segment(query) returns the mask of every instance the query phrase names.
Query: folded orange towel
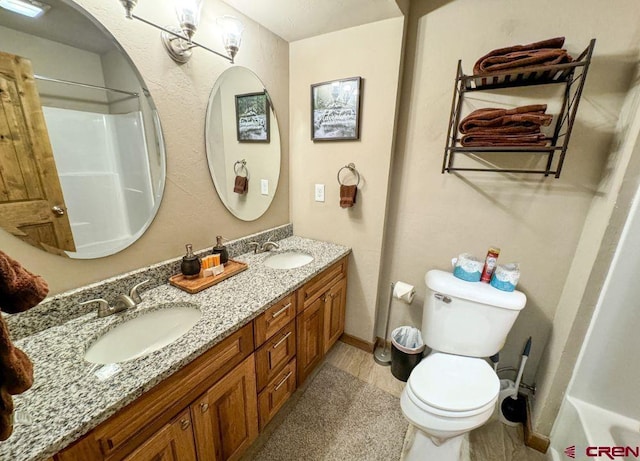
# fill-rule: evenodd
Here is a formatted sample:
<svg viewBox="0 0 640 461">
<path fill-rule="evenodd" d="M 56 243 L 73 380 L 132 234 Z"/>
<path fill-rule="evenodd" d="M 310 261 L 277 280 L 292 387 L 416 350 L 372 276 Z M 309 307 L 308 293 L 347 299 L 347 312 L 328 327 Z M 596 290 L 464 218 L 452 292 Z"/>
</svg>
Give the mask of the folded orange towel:
<svg viewBox="0 0 640 461">
<path fill-rule="evenodd" d="M 236 176 L 235 179 L 234 188 L 234 192 L 240 194 L 244 194 L 247 192 L 248 188 L 248 178 L 246 177 L 240 176 Z"/>
<path fill-rule="evenodd" d="M 512 135 L 475 134 L 476 133 L 464 135 L 461 140 L 461 144 L 466 147 L 515 147 L 538 146 L 546 146 L 549 142 L 544 134 L 540 133 L 534 134 Z"/>
<path fill-rule="evenodd" d="M 340 185 L 340 207 L 344 208 L 354 207 L 353 206 L 356 202 L 357 189 L 357 185 Z"/>
<path fill-rule="evenodd" d="M 41 277 L 33 274 L 22 267 L 19 263 L 8 256 L 4 252 L 0 251 L 0 310 L 6 313 L 15 313 L 25 311 L 35 306 L 45 298 L 49 290 L 46 281 Z"/>
<path fill-rule="evenodd" d="M 476 75 L 498 70 L 499 69 L 486 68 L 491 65 L 493 59 L 497 57 L 505 57 L 512 53 L 527 52 L 537 50 L 554 50 L 561 49 L 564 44 L 565 37 L 557 37 L 525 45 L 516 45 L 493 50 L 478 59 L 474 66 L 474 73 Z M 546 60 L 550 61 L 557 58 L 558 53 L 555 51 L 548 56 L 546 52 L 534 59 L 536 62 L 530 63 L 535 65 Z M 525 59 L 523 55 L 512 55 L 513 62 Z M 562 50 L 570 61 L 571 57 L 566 54 L 566 50 Z M 512 67 L 523 67 L 522 61 L 518 66 Z"/>
</svg>

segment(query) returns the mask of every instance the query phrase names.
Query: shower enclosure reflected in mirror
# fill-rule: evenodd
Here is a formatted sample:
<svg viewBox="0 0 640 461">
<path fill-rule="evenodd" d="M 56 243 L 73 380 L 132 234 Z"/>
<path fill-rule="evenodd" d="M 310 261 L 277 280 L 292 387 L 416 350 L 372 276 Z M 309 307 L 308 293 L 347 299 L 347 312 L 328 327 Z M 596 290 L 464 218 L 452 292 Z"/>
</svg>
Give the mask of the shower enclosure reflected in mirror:
<svg viewBox="0 0 640 461">
<path fill-rule="evenodd" d="M 158 210 L 164 189 L 166 164 L 163 139 L 155 106 L 137 70 L 121 47 L 99 22 L 73 2 L 66 0 L 46 0 L 50 8 L 41 17 L 29 18 L 0 8 L 0 97 L 0 144 L 0 225 L 8 232 L 35 246 L 56 254 L 79 259 L 97 258 L 113 254 L 129 246 L 145 232 Z"/>
<path fill-rule="evenodd" d="M 224 205 L 236 217 L 245 221 L 254 221 L 264 214 L 270 205 L 276 192 L 279 178 L 281 157 L 280 138 L 278 124 L 268 93 L 260 79 L 249 69 L 235 65 L 223 72 L 216 81 L 210 96 L 207 111 L 205 131 L 207 158 L 210 171 L 217 192 Z M 236 177 L 241 177 L 239 185 Z"/>
</svg>

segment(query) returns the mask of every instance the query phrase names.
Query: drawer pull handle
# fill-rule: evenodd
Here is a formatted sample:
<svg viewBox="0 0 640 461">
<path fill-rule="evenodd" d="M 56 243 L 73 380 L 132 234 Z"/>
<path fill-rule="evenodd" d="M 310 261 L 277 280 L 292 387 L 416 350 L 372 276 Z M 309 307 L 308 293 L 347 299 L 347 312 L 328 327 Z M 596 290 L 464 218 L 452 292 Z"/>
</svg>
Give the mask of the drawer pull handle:
<svg viewBox="0 0 640 461">
<path fill-rule="evenodd" d="M 191 422 L 190 421 L 186 419 L 182 419 L 180 422 L 181 429 L 183 430 L 187 430 L 190 426 Z"/>
<path fill-rule="evenodd" d="M 274 344 L 272 348 L 274 349 L 280 346 L 292 333 L 291 331 L 287 333 L 278 341 L 278 342 Z"/>
<path fill-rule="evenodd" d="M 201 412 L 204 413 L 208 410 L 209 406 L 207 403 L 201 403 L 200 406 Z"/>
<path fill-rule="evenodd" d="M 274 391 L 277 391 L 289 378 L 292 374 L 291 370 L 283 379 L 279 384 L 275 386 Z"/>
<path fill-rule="evenodd" d="M 276 312 L 272 314 L 272 318 L 276 318 L 277 317 L 283 313 L 290 307 L 291 307 L 291 303 L 287 303 L 283 308 Z"/>
</svg>

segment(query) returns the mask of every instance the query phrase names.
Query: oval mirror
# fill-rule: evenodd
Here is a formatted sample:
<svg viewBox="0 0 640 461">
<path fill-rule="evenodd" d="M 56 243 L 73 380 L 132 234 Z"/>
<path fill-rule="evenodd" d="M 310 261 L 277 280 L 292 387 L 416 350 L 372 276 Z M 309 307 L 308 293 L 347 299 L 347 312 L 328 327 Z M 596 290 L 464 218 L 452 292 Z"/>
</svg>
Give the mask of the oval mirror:
<svg viewBox="0 0 640 461">
<path fill-rule="evenodd" d="M 159 207 L 164 187 L 166 170 L 164 145 L 156 109 L 142 78 L 124 51 L 106 29 L 94 18 L 71 1 L 47 0 L 44 13 L 32 19 L 5 9 L 12 2 L 0 3 L 0 108 L 0 189 L 0 225 L 15 236 L 35 246 L 67 257 L 83 259 L 107 256 L 126 248 L 141 236 L 151 223 Z"/>
<path fill-rule="evenodd" d="M 247 68 L 236 66 L 228 69 L 219 76 L 212 90 L 208 104 L 205 129 L 207 158 L 210 172 L 217 192 L 224 205 L 235 216 L 244 221 L 251 221 L 257 219 L 265 213 L 272 201 L 278 185 L 281 158 L 279 129 L 275 113 L 267 91 L 258 77 Z"/>
</svg>

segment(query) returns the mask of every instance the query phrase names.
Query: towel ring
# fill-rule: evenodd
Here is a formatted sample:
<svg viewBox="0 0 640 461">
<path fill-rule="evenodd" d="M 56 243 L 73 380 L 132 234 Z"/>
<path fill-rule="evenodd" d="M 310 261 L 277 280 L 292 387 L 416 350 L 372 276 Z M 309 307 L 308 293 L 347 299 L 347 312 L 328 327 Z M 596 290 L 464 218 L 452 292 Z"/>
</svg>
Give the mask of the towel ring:
<svg viewBox="0 0 640 461">
<path fill-rule="evenodd" d="M 249 173 L 246 164 L 246 159 L 241 159 L 243 160 L 239 160 L 234 163 L 234 173 L 239 176 L 243 169 L 244 169 L 245 173 L 245 175 L 247 178 Z"/>
<path fill-rule="evenodd" d="M 359 186 L 360 182 L 360 175 L 356 168 L 354 163 L 349 163 L 338 170 L 337 177 L 338 182 L 341 186 L 346 184 L 343 184 L 340 178 L 340 174 L 343 170 L 347 169 L 351 171 L 351 173 L 355 175 L 357 179 L 356 187 Z"/>
</svg>

